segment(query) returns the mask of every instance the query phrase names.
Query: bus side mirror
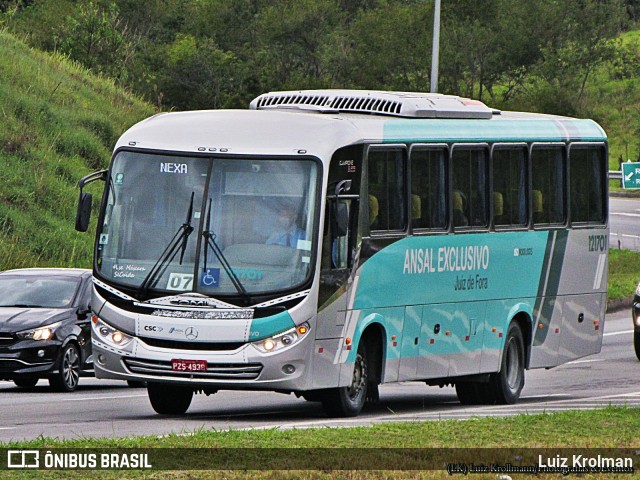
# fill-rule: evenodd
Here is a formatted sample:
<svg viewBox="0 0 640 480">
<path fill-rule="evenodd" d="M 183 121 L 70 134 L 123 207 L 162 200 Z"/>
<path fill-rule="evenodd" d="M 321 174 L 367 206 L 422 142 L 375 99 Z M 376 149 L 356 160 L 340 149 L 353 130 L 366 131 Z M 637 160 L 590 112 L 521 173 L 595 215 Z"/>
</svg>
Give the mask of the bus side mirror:
<svg viewBox="0 0 640 480">
<path fill-rule="evenodd" d="M 334 205 L 334 238 L 345 236 L 348 232 L 349 215 L 347 205 L 348 204 L 337 201 Z"/>
<path fill-rule="evenodd" d="M 92 200 L 92 194 L 86 193 L 81 192 L 79 197 L 77 210 L 75 227 L 77 231 L 83 232 L 87 231 L 89 226 L 91 214 Z"/>
<path fill-rule="evenodd" d="M 86 232 L 90 223 L 92 200 L 92 195 L 89 193 L 83 193 L 84 186 L 97 180 L 106 181 L 108 170 L 101 170 L 85 176 L 77 183 L 80 190 L 80 194 L 78 202 L 75 227 L 77 231 Z"/>
<path fill-rule="evenodd" d="M 351 190 L 352 180 L 341 180 L 335 187 L 335 199 L 333 215 L 333 238 L 343 237 L 348 234 L 349 214 L 347 204 L 339 201 L 340 195 Z"/>
</svg>

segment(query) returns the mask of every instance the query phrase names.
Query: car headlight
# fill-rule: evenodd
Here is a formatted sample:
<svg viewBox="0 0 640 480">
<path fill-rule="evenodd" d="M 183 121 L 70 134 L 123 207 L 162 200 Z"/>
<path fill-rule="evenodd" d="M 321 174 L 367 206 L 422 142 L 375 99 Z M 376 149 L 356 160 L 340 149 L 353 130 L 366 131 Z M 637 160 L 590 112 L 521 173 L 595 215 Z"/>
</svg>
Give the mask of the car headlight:
<svg viewBox="0 0 640 480">
<path fill-rule="evenodd" d="M 94 337 L 100 340 L 110 346 L 121 349 L 133 341 L 133 337 L 120 331 L 104 322 L 94 315 L 92 318 L 92 328 Z"/>
<path fill-rule="evenodd" d="M 269 353 L 283 349 L 292 346 L 304 337 L 310 331 L 310 325 L 306 322 L 298 326 L 284 332 L 259 341 L 253 342 L 253 344 L 257 349 L 263 353 Z"/>
<path fill-rule="evenodd" d="M 16 333 L 17 337 L 21 339 L 42 340 L 48 340 L 52 338 L 56 330 L 61 324 L 60 321 L 52 324 L 32 329 L 21 331 Z"/>
</svg>

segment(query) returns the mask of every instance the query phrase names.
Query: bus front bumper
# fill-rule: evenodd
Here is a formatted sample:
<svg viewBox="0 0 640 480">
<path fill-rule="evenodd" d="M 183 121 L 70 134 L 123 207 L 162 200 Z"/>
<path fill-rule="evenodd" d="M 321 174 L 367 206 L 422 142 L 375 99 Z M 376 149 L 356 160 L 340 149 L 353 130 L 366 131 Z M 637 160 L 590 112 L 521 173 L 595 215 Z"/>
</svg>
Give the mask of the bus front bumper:
<svg viewBox="0 0 640 480">
<path fill-rule="evenodd" d="M 121 352 L 93 338 L 94 365 L 97 378 L 191 385 L 195 388 L 220 389 L 250 389 L 295 391 L 308 389 L 306 371 L 309 367 L 314 340 L 308 335 L 290 347 L 270 353 L 262 353 L 249 343 L 231 352 L 219 352 L 188 350 L 178 350 L 150 347 L 136 337 L 132 353 Z M 198 371 L 179 371 L 172 369 L 176 359 L 192 366 L 197 362 Z M 206 370 L 198 370 L 202 368 L 206 361 Z"/>
</svg>

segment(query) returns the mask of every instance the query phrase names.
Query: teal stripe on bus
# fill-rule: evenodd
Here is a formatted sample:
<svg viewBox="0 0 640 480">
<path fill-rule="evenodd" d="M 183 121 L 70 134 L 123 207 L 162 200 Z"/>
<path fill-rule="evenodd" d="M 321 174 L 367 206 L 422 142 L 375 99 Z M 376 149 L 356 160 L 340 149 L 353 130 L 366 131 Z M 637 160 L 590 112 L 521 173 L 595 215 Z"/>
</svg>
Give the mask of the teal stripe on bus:
<svg viewBox="0 0 640 480">
<path fill-rule="evenodd" d="M 273 316 L 261 318 L 254 318 L 251 323 L 249 339 L 251 341 L 263 339 L 278 334 L 295 327 L 295 325 L 289 313 L 286 311 Z"/>
<path fill-rule="evenodd" d="M 392 119 L 385 122 L 383 135 L 384 143 L 403 142 L 414 143 L 423 142 L 548 142 L 574 140 L 589 141 L 606 141 L 606 135 L 600 126 L 591 120 L 570 119 L 559 117 L 553 117 L 541 119 L 522 119 L 502 118 L 498 116 L 491 120 L 428 119 Z"/>
<path fill-rule="evenodd" d="M 511 232 L 437 236 L 414 236 L 397 241 L 371 257 L 362 265 L 354 304 L 354 308 L 363 310 L 396 306 L 415 305 L 536 297 L 538 288 L 538 283 L 530 280 L 540 278 L 543 265 L 549 232 L 545 231 L 529 232 Z"/>
</svg>

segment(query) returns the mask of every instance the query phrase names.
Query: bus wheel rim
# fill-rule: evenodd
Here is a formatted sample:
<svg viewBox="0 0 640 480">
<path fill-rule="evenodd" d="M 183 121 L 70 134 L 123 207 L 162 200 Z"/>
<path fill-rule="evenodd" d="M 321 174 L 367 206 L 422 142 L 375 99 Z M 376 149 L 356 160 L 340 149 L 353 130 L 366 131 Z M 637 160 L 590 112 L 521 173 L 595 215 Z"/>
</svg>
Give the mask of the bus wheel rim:
<svg viewBox="0 0 640 480">
<path fill-rule="evenodd" d="M 520 379 L 520 365 L 518 347 L 516 341 L 512 338 L 509 343 L 507 351 L 506 368 L 506 377 L 507 383 L 510 389 L 515 390 L 518 386 Z"/>
<path fill-rule="evenodd" d="M 366 383 L 366 363 L 362 355 L 358 355 L 355 362 L 354 367 L 353 375 L 351 384 L 348 388 L 348 393 L 350 398 L 354 400 L 360 395 L 364 388 Z"/>
</svg>

